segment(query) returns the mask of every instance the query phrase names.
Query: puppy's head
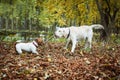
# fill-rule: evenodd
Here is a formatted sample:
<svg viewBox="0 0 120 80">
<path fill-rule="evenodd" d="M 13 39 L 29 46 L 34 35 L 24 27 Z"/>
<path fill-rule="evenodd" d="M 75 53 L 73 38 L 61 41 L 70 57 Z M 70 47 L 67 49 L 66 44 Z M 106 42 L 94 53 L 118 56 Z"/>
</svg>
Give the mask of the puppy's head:
<svg viewBox="0 0 120 80">
<path fill-rule="evenodd" d="M 64 28 L 56 27 L 55 36 L 57 38 L 65 37 L 66 35 L 66 29 Z"/>
<path fill-rule="evenodd" d="M 35 38 L 35 42 L 39 45 L 42 45 L 43 44 L 43 40 L 41 38 L 37 38 L 36 40 Z"/>
</svg>

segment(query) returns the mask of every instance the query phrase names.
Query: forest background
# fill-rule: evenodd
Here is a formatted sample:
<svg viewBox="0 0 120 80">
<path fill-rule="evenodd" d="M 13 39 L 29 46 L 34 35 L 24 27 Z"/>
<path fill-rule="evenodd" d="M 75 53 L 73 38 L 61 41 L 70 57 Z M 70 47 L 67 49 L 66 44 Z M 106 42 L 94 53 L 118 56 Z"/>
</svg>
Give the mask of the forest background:
<svg viewBox="0 0 120 80">
<path fill-rule="evenodd" d="M 120 0 L 0 0 L 0 80 L 120 80 Z M 93 24 L 101 24 L 105 27 L 105 31 L 101 30 L 94 30 L 94 34 L 92 44 L 92 48 L 84 50 L 84 41 L 77 45 L 74 53 L 73 54 L 70 52 L 71 48 L 70 44 L 67 49 L 63 49 L 64 45 L 65 47 L 64 39 L 55 39 L 52 37 L 54 33 L 56 26 L 65 27 L 74 26 L 89 25 Z M 20 40 L 30 41 L 38 37 L 42 37 L 46 40 L 45 44 L 38 46 L 37 50 L 39 54 L 38 55 L 26 52 L 22 52 L 24 53 L 19 56 L 15 49 L 16 40 L 22 39 Z"/>
<path fill-rule="evenodd" d="M 6 35 L 12 35 L 18 33 L 22 34 L 23 37 L 24 35 L 24 39 L 27 39 L 27 36 L 33 34 L 31 35 L 35 35 L 42 32 L 42 31 L 49 32 L 48 34 L 52 34 L 54 31 L 56 26 L 66 27 L 71 26 L 89 25 L 94 24 L 102 24 L 105 28 L 105 32 L 101 32 L 102 36 L 102 37 L 107 36 L 107 40 L 109 38 L 112 33 L 114 33 L 117 35 L 119 34 L 120 28 L 120 0 L 0 0 L 0 26 L 1 40 L 3 40 L 4 39 Z"/>
</svg>

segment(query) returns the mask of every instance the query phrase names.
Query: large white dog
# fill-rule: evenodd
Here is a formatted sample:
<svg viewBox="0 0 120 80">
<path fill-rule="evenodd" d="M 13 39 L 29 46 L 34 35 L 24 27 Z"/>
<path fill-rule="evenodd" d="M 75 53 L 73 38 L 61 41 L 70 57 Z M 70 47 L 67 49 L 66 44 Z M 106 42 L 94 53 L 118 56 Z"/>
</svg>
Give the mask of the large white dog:
<svg viewBox="0 0 120 80">
<path fill-rule="evenodd" d="M 67 38 L 67 42 L 65 47 L 66 49 L 68 45 L 71 39 L 72 42 L 72 47 L 71 52 L 74 52 L 76 45 L 78 41 L 78 40 L 85 39 L 86 41 L 85 48 L 89 47 L 90 48 L 91 48 L 91 44 L 93 35 L 93 28 L 96 29 L 103 29 L 105 28 L 101 25 L 99 24 L 95 24 L 93 25 L 89 25 L 91 26 L 85 25 L 78 27 L 72 26 L 67 28 L 63 28 L 57 27 L 56 26 L 55 37 L 61 38 L 62 37 Z"/>
<path fill-rule="evenodd" d="M 20 43 L 20 42 L 15 45 L 16 51 L 20 54 L 22 54 L 22 51 L 25 51 L 34 53 L 38 54 L 37 49 L 38 45 L 42 44 L 43 43 L 42 39 L 38 38 L 39 39 L 35 39 L 34 41 L 26 43 Z"/>
</svg>

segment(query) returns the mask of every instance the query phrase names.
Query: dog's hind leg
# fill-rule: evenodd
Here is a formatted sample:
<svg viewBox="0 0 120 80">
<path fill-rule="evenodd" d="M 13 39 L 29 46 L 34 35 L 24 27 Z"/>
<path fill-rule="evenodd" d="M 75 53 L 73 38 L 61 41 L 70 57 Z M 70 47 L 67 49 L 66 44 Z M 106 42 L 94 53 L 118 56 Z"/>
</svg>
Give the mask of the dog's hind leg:
<svg viewBox="0 0 120 80">
<path fill-rule="evenodd" d="M 89 42 L 87 40 L 85 43 L 85 49 L 88 48 Z"/>
<path fill-rule="evenodd" d="M 85 49 L 90 48 L 91 48 L 92 37 L 90 36 L 91 37 L 87 37 L 85 41 Z"/>
<path fill-rule="evenodd" d="M 88 40 L 88 44 L 90 49 L 91 49 L 92 37 L 89 37 Z"/>
<path fill-rule="evenodd" d="M 89 44 L 88 37 L 86 37 L 85 40 L 85 47 L 83 48 L 87 49 Z"/>
</svg>

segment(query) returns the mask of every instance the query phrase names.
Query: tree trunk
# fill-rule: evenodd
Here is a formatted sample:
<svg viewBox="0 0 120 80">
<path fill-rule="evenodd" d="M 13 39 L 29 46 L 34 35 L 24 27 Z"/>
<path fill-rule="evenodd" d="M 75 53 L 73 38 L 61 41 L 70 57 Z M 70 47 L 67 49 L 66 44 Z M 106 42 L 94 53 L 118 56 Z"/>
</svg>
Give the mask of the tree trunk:
<svg viewBox="0 0 120 80">
<path fill-rule="evenodd" d="M 96 1 L 97 7 L 100 14 L 101 20 L 101 24 L 104 26 L 105 30 L 103 33 L 102 31 L 101 38 L 105 38 L 105 35 L 107 40 L 110 38 L 112 31 L 115 26 L 115 20 L 117 13 L 119 10 L 120 9 L 115 6 L 114 7 L 112 10 L 111 7 L 109 1 L 105 0 L 105 4 L 107 5 L 107 8 L 103 8 L 101 3 L 97 0 Z M 113 14 L 109 14 L 112 12 L 110 11 L 113 11 Z"/>
<path fill-rule="evenodd" d="M 103 13 L 102 8 L 102 4 L 101 6 L 98 0 L 96 0 L 97 7 L 100 14 L 101 22 L 102 26 L 103 25 L 105 30 L 102 30 L 101 32 L 100 39 L 102 40 L 106 40 L 108 37 L 108 33 L 107 35 L 108 31 L 108 26 L 107 22 L 108 24 L 107 20 L 108 22 L 108 17 Z"/>
</svg>

